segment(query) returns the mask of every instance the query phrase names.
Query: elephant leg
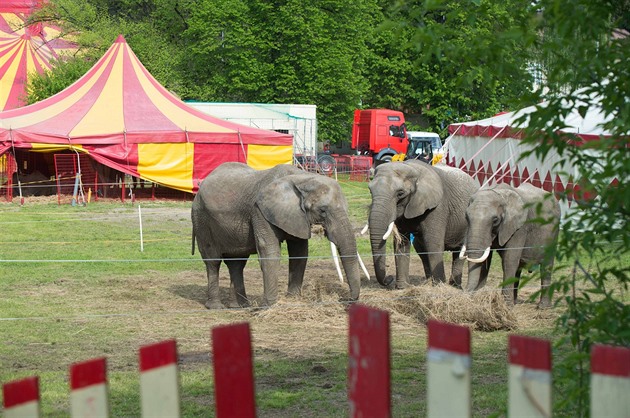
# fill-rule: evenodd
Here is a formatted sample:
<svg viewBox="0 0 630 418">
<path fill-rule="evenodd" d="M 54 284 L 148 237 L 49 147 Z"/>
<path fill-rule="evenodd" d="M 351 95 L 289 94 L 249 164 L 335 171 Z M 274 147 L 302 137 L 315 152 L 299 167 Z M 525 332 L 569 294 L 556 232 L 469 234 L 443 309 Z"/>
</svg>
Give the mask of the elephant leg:
<svg viewBox="0 0 630 418">
<path fill-rule="evenodd" d="M 248 307 L 250 304 L 247 298 L 244 282 L 244 273 L 243 275 L 244 268 L 247 262 L 247 258 L 243 259 L 228 259 L 224 261 L 228 268 L 235 298 L 239 307 Z"/>
<path fill-rule="evenodd" d="M 396 289 L 402 289 L 407 288 L 409 283 L 410 246 L 410 237 L 409 233 L 401 234 L 400 240 L 394 239 L 394 248 L 396 271 Z"/>
<path fill-rule="evenodd" d="M 522 266 L 519 266 L 516 271 L 515 276 L 517 280 L 514 284 L 513 292 L 514 304 L 518 303 L 518 295 L 520 280 L 522 272 Z"/>
<path fill-rule="evenodd" d="M 438 241 L 432 241 L 426 246 L 428 251 L 428 256 L 431 272 L 432 280 L 434 284 L 439 283 L 445 283 L 446 281 L 445 271 L 444 264 L 444 240 Z"/>
<path fill-rule="evenodd" d="M 420 239 L 416 237 L 413 242 L 413 245 L 422 262 L 425 273 L 425 279 L 428 281 L 432 281 L 432 275 L 431 271 L 429 258 L 425 247 Z"/>
<path fill-rule="evenodd" d="M 221 261 L 222 260 L 216 259 L 209 260 L 207 256 L 203 256 L 206 267 L 208 282 L 208 298 L 205 304 L 206 308 L 211 309 L 224 309 L 225 307 L 221 302 L 220 298 L 219 289 L 219 269 Z"/>
<path fill-rule="evenodd" d="M 521 250 L 517 249 L 505 248 L 502 252 L 503 281 L 516 277 L 521 255 Z M 516 283 L 512 283 L 503 287 L 502 293 L 506 301 L 509 305 L 513 305 L 515 300 L 514 296 L 516 289 Z M 516 248 L 523 248 L 521 246 Z"/>
<path fill-rule="evenodd" d="M 457 288 L 462 289 L 462 276 L 463 272 L 464 260 L 459 258 L 458 251 L 452 253 L 452 257 L 451 274 L 449 281 L 450 285 Z"/>
<path fill-rule="evenodd" d="M 280 240 L 271 226 L 263 217 L 254 214 L 254 226 L 256 246 L 263 276 L 264 296 L 264 303 L 271 306 L 277 302 L 278 294 L 278 279 L 280 268 L 280 259 L 281 255 L 280 244 Z"/>
<path fill-rule="evenodd" d="M 287 247 L 290 259 L 289 260 L 289 269 L 288 294 L 297 296 L 301 295 L 301 290 L 308 257 L 308 240 L 296 240 L 287 240 Z"/>
<path fill-rule="evenodd" d="M 550 290 L 551 276 L 553 269 L 554 264 L 553 260 L 549 263 L 541 263 L 540 271 L 541 277 L 541 295 L 540 300 L 538 306 L 540 308 L 547 308 L 551 307 L 551 301 Z"/>
</svg>

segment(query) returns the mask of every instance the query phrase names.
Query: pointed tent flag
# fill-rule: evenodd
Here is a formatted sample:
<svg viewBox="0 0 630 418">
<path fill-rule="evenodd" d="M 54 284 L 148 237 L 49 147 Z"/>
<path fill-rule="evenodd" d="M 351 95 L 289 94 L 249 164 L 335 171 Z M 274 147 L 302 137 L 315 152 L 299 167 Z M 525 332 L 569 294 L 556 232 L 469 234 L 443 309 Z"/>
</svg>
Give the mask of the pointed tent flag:
<svg viewBox="0 0 630 418">
<path fill-rule="evenodd" d="M 52 61 L 76 50 L 77 46 L 73 43 L 60 38 L 61 30 L 57 27 L 48 23 L 39 23 L 27 26 L 27 17 L 41 5 L 39 0 L 3 0 L 0 6 L 0 111 L 16 108 L 25 105 L 26 88 L 29 75 L 35 72 L 41 73 L 52 67 Z"/>
<path fill-rule="evenodd" d="M 100 60 L 81 78 L 69 87 L 53 96 L 32 105 L 0 113 L 0 155 L 10 149 L 23 148 L 41 151 L 70 150 L 86 153 L 98 162 L 127 174 L 182 191 L 195 192 L 200 181 L 222 162 L 235 161 L 244 162 L 256 169 L 270 168 L 276 164 L 292 164 L 293 139 L 291 135 L 239 125 L 210 116 L 187 105 L 161 86 L 144 67 L 121 35 Z"/>
</svg>

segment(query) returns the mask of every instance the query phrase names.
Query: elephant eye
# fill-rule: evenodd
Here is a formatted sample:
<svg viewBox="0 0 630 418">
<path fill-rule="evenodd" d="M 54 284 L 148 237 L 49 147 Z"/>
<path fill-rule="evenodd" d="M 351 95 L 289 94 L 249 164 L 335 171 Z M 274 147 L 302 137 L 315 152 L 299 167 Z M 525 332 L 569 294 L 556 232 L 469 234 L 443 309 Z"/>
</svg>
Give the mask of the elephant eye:
<svg viewBox="0 0 630 418">
<path fill-rule="evenodd" d="M 398 199 L 402 199 L 406 194 L 404 190 L 399 190 L 397 193 L 397 197 Z"/>
<path fill-rule="evenodd" d="M 493 226 L 497 226 L 499 224 L 500 220 L 500 219 L 497 215 L 493 216 L 492 221 Z"/>
</svg>

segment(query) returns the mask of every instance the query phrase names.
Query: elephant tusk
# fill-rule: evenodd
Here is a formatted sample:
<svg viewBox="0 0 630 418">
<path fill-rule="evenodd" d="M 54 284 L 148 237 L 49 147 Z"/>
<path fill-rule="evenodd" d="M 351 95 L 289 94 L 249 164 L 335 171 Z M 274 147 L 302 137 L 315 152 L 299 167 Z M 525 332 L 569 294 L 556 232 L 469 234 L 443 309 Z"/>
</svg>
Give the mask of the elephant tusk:
<svg viewBox="0 0 630 418">
<path fill-rule="evenodd" d="M 370 276 L 364 263 L 359 253 L 357 251 L 357 255 L 359 263 L 368 281 L 370 281 Z"/>
<path fill-rule="evenodd" d="M 361 230 L 360 234 L 363 235 L 368 231 L 369 225 L 367 222 L 366 224 L 362 230 Z"/>
<path fill-rule="evenodd" d="M 338 254 L 336 245 L 331 241 L 330 243 L 331 245 L 331 249 L 333 260 L 335 264 L 336 269 L 339 276 L 340 281 L 343 283 L 343 276 L 340 267 Z"/>
<path fill-rule="evenodd" d="M 459 254 L 459 259 L 466 259 L 466 254 L 465 256 L 466 250 L 466 245 L 464 244 L 461 249 L 460 253 Z"/>
<path fill-rule="evenodd" d="M 475 263 L 480 263 L 484 262 L 487 258 L 490 252 L 490 247 L 491 246 L 487 247 L 481 257 L 476 259 L 472 259 L 468 257 L 465 258 L 470 262 Z"/>
<path fill-rule="evenodd" d="M 387 240 L 387 239 L 391 234 L 393 230 L 394 226 L 394 222 L 392 222 L 388 227 L 387 231 L 385 233 L 382 238 L 383 240 Z"/>
</svg>

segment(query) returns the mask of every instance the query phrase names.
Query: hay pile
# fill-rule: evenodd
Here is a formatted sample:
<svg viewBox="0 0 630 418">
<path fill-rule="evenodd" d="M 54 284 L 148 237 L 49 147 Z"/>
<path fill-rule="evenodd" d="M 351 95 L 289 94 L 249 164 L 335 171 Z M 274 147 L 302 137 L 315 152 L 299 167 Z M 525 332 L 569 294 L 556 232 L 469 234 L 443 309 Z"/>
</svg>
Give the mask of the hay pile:
<svg viewBox="0 0 630 418">
<path fill-rule="evenodd" d="M 360 302 L 366 305 L 388 311 L 394 324 L 408 321 L 416 323 L 426 323 L 430 318 L 468 326 L 474 330 L 488 331 L 503 330 L 515 330 L 518 326 L 518 321 L 513 311 L 505 302 L 500 290 L 486 288 L 472 295 L 445 284 L 435 285 L 424 284 L 403 290 L 389 291 L 377 288 L 363 288 Z M 347 305 L 338 302 L 341 295 L 347 294 L 347 287 L 338 282 L 328 281 L 319 281 L 304 287 L 302 298 L 282 298 L 273 307 L 259 311 L 255 316 L 259 319 L 276 323 L 294 323 L 334 326 L 347 326 Z"/>
</svg>

